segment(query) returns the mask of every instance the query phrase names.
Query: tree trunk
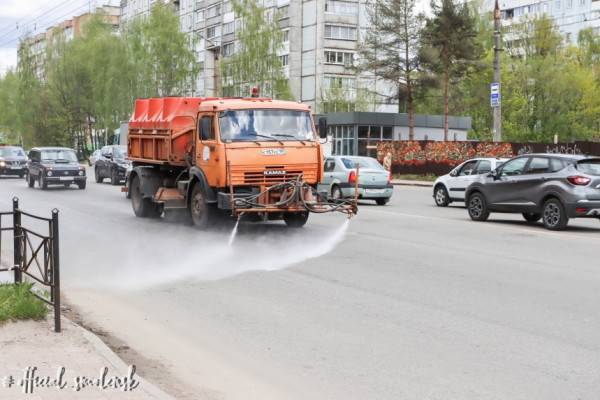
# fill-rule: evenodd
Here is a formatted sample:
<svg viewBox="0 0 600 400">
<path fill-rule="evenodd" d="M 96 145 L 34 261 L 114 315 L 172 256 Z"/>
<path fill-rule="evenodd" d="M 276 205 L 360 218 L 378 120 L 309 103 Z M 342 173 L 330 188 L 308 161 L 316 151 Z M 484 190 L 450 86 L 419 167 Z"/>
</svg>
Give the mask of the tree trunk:
<svg viewBox="0 0 600 400">
<path fill-rule="evenodd" d="M 444 73 L 444 83 L 443 81 L 444 89 L 444 141 L 448 141 L 448 126 L 449 104 L 449 72 L 446 70 Z"/>
<path fill-rule="evenodd" d="M 414 140 L 414 108 L 412 92 L 412 82 L 410 78 L 410 72 L 407 70 L 406 74 L 407 96 L 408 121 L 409 133 L 409 139 L 410 141 Z"/>
</svg>

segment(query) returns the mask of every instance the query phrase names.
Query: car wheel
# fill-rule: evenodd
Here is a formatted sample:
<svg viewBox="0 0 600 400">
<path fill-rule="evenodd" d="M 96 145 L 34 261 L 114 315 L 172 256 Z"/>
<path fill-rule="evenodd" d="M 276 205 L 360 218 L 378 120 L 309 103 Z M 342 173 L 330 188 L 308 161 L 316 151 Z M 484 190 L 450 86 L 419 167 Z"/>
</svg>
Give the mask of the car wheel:
<svg viewBox="0 0 600 400">
<path fill-rule="evenodd" d="M 527 222 L 534 223 L 540 220 L 542 216 L 541 214 L 537 213 L 533 213 L 529 212 L 531 213 L 524 213 L 522 214 L 524 218 Z"/>
<path fill-rule="evenodd" d="M 489 211 L 487 207 L 487 203 L 484 196 L 480 193 L 476 192 L 469 197 L 467 205 L 470 218 L 475 221 L 486 221 L 489 216 Z"/>
<path fill-rule="evenodd" d="M 293 228 L 298 228 L 303 227 L 306 223 L 309 217 L 309 212 L 298 212 L 296 213 L 285 213 L 283 217 L 284 221 L 288 227 Z"/>
<path fill-rule="evenodd" d="M 343 195 L 341 190 L 338 185 L 334 185 L 331 192 L 331 198 L 334 200 L 341 200 L 343 199 Z"/>
<path fill-rule="evenodd" d="M 383 206 L 387 204 L 389 202 L 389 198 L 380 198 L 375 200 L 377 205 L 379 206 Z"/>
<path fill-rule="evenodd" d="M 33 188 L 35 183 L 35 178 L 33 176 L 29 175 L 28 175 L 27 179 L 28 187 Z"/>
<path fill-rule="evenodd" d="M 95 179 L 96 183 L 102 183 L 104 179 L 100 174 L 98 168 L 96 168 L 94 169 L 95 173 Z"/>
<path fill-rule="evenodd" d="M 555 198 L 551 198 L 544 203 L 543 210 L 543 223 L 546 228 L 550 230 L 561 230 L 565 229 L 568 223 L 569 219 L 567 215 L 563 205 L 559 200 Z"/>
<path fill-rule="evenodd" d="M 114 185 L 118 185 L 119 181 L 118 177 L 117 172 L 116 170 L 113 170 L 111 174 L 111 184 Z"/>
<path fill-rule="evenodd" d="M 202 230 L 206 229 L 213 223 L 217 216 L 215 207 L 211 204 L 206 202 L 204 191 L 200 184 L 196 183 L 193 188 L 190 200 L 190 212 L 193 224 L 197 229 Z"/>
<path fill-rule="evenodd" d="M 446 189 L 443 185 L 438 185 L 435 190 L 434 193 L 434 198 L 435 202 L 438 207 L 444 207 L 448 206 L 449 202 L 449 197 L 448 193 Z"/>
<path fill-rule="evenodd" d="M 39 187 L 44 190 L 45 190 L 48 188 L 48 184 L 46 180 L 43 175 L 44 174 L 40 174 L 38 184 L 39 182 Z"/>
<path fill-rule="evenodd" d="M 82 190 L 86 188 L 86 181 L 81 182 L 77 183 L 78 187 L 78 188 Z"/>
</svg>

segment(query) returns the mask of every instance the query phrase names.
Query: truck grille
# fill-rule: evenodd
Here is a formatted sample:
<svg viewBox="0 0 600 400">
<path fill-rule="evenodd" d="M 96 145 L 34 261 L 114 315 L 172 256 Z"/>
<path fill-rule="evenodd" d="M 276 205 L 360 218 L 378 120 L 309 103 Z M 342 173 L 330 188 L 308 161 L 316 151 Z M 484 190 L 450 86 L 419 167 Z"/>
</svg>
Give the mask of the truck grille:
<svg viewBox="0 0 600 400">
<path fill-rule="evenodd" d="M 231 173 L 232 185 L 261 185 L 270 186 L 281 183 L 295 181 L 302 174 L 302 180 L 311 183 L 316 183 L 317 175 L 316 166 L 308 166 L 304 168 L 294 165 L 287 168 L 284 166 L 269 166 L 261 169 L 253 168 L 249 168 L 233 167 Z"/>
</svg>

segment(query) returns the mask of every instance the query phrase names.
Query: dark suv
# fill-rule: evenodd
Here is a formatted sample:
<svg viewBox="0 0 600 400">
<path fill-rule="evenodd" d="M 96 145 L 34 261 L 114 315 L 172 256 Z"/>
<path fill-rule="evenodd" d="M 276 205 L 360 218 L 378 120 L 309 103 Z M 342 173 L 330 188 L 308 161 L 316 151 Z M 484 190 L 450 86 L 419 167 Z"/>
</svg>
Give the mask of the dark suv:
<svg viewBox="0 0 600 400">
<path fill-rule="evenodd" d="M 26 168 L 27 158 L 25 153 L 21 147 L 13 146 L 0 146 L 0 175 L 15 175 L 21 177 L 23 177 L 26 172 Z"/>
<path fill-rule="evenodd" d="M 500 167 L 469 185 L 466 192 L 467 206 L 471 220 L 484 221 L 488 219 L 490 212 L 522 213 L 527 222 L 536 222 L 542 218 L 545 227 L 552 230 L 561 230 L 566 227 L 570 218 L 600 218 L 600 158 L 583 156 L 550 154 L 530 154 L 516 157 L 508 161 Z"/>
<path fill-rule="evenodd" d="M 127 147 L 118 145 L 110 145 L 102 147 L 100 155 L 94 164 L 95 176 L 96 183 L 102 183 L 105 178 L 109 178 L 112 185 L 116 185 L 123 181 L 125 181 L 127 172 L 131 167 L 131 162 L 126 159 L 127 155 Z"/>
<path fill-rule="evenodd" d="M 81 189 L 85 189 L 86 185 L 86 179 L 85 168 L 79 164 L 75 151 L 73 149 L 57 147 L 39 147 L 37 148 L 32 148 L 29 153 L 28 170 L 28 175 L 27 179 L 29 187 L 33 187 L 36 181 L 41 189 L 46 189 L 50 185 L 60 185 L 68 187 L 72 184 L 76 184 Z"/>
</svg>

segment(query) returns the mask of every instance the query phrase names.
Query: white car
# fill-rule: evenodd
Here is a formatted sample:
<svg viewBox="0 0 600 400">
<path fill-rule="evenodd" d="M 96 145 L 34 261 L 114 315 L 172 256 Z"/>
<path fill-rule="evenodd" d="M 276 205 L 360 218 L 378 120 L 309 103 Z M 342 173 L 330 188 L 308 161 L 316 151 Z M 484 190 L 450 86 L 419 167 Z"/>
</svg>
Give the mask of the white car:
<svg viewBox="0 0 600 400">
<path fill-rule="evenodd" d="M 447 174 L 439 177 L 435 181 L 433 187 L 433 195 L 436 205 L 440 207 L 444 207 L 454 201 L 464 201 L 466 188 L 481 175 L 486 174 L 494 170 L 508 160 L 507 158 L 476 158 L 465 161 Z"/>
</svg>

